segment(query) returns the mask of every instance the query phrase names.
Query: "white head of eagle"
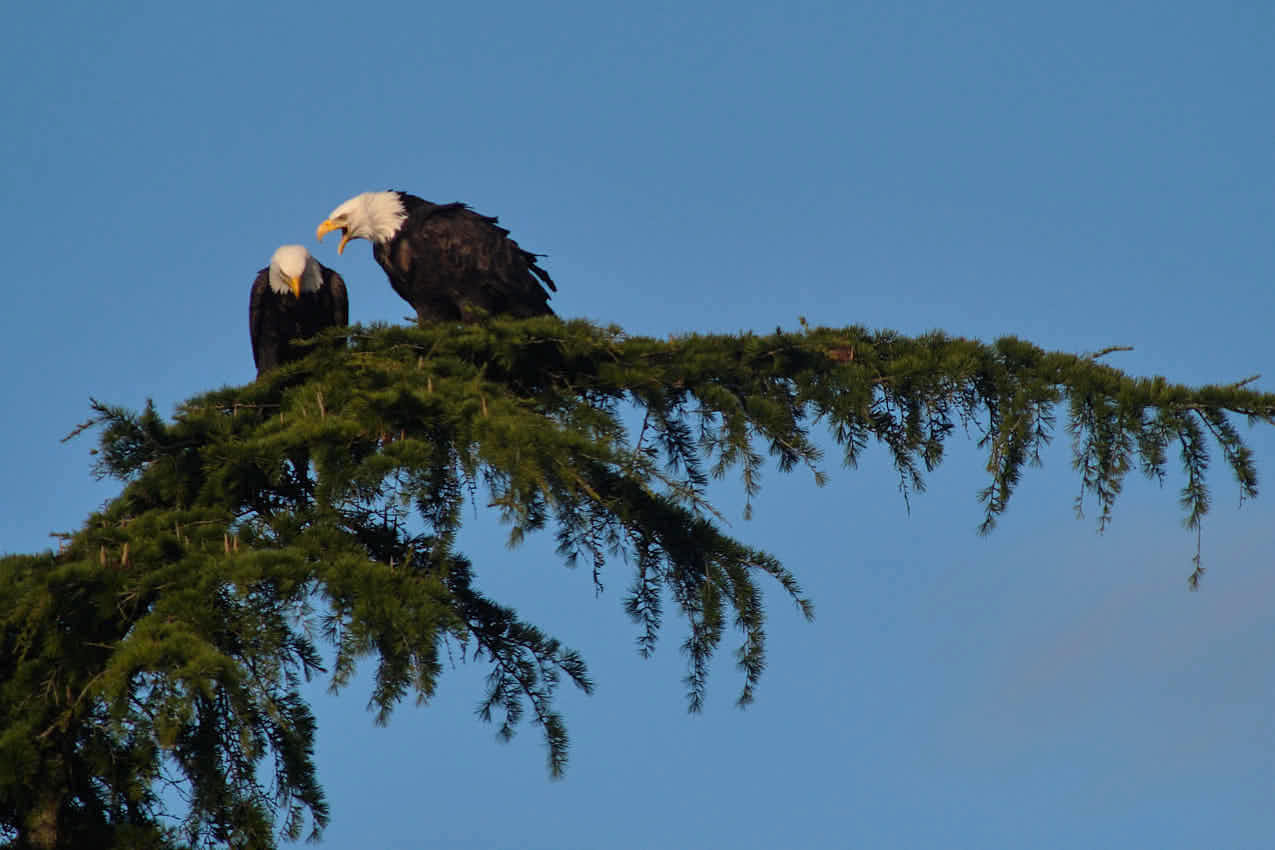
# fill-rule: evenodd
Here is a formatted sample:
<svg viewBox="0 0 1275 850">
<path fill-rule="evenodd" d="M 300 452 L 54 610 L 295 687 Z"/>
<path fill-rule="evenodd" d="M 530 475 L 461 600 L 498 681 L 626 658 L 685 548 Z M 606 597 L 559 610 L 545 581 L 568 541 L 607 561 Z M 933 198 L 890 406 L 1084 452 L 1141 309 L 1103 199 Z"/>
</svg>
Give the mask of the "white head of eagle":
<svg viewBox="0 0 1275 850">
<path fill-rule="evenodd" d="M 268 277 L 270 288 L 280 295 L 290 293 L 299 298 L 303 292 L 310 293 L 317 292 L 322 286 L 321 268 L 303 245 L 283 245 L 276 250 L 270 261 Z"/>
<path fill-rule="evenodd" d="M 342 231 L 342 238 L 338 248 L 338 254 L 342 253 L 347 243 L 353 239 L 363 238 L 376 243 L 385 243 L 396 235 L 407 215 L 398 191 L 376 191 L 359 194 L 336 207 L 319 226 L 315 234 L 320 242 L 326 234 L 334 230 Z"/>
</svg>

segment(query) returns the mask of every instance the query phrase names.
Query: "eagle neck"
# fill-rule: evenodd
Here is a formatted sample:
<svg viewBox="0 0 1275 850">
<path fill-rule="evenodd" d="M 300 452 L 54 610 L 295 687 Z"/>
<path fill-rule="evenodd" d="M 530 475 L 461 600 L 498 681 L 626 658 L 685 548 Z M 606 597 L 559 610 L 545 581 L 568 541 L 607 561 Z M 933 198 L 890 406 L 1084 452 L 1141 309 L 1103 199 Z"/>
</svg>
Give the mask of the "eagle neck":
<svg viewBox="0 0 1275 850">
<path fill-rule="evenodd" d="M 386 243 L 396 237 L 408 213 L 401 193 L 392 191 L 368 193 L 365 197 L 363 227 L 358 229 L 366 232 L 356 234 L 365 237 L 376 243 Z"/>
</svg>

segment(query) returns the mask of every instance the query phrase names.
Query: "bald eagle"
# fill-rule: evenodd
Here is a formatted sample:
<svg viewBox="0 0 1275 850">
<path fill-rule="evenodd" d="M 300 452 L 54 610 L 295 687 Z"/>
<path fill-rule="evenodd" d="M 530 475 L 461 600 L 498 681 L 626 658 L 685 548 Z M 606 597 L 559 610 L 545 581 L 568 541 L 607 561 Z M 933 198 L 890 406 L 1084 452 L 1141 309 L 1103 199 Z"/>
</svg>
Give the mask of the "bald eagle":
<svg viewBox="0 0 1275 850">
<path fill-rule="evenodd" d="M 342 231 L 339 254 L 351 239 L 366 238 L 373 244 L 373 256 L 385 271 L 394 290 L 415 309 L 420 321 L 475 321 L 490 315 L 530 316 L 554 314 L 546 302 L 556 287 L 547 272 L 535 263 L 539 255 L 523 250 L 493 218 L 481 215 L 462 203 L 435 204 L 405 192 L 384 191 L 359 194 L 338 206 L 317 228 L 317 239 L 336 229 Z"/>
<path fill-rule="evenodd" d="M 259 377 L 265 372 L 300 356 L 291 346 L 291 340 L 312 337 L 325 328 L 348 325 L 348 301 L 346 288 L 341 275 L 318 263 L 302 245 L 283 245 L 275 252 L 268 266 L 257 274 L 251 289 L 249 316 L 253 354 Z"/>
</svg>

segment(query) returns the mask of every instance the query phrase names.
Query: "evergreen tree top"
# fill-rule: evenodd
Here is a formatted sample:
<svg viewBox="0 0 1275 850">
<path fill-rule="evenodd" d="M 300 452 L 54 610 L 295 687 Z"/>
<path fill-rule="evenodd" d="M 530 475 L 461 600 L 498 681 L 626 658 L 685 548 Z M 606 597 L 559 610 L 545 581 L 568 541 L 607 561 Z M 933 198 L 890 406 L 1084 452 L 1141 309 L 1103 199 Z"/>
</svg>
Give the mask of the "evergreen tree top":
<svg viewBox="0 0 1275 850">
<path fill-rule="evenodd" d="M 709 661 L 731 628 L 738 633 L 739 704 L 751 702 L 765 666 L 765 576 L 809 618 L 814 610 L 788 566 L 725 532 L 707 493 L 710 480 L 734 475 L 751 499 L 769 456 L 783 472 L 803 468 L 822 484 L 825 465 L 814 431 L 825 430 L 851 467 L 874 442 L 888 451 L 905 495 L 922 490 L 952 434 L 973 433 L 988 458 L 981 531 L 990 531 L 1063 417 L 1082 487 L 1105 525 L 1129 470 L 1178 481 L 1186 524 L 1197 529 L 1210 504 L 1204 473 L 1218 450 L 1246 498 L 1257 495 L 1257 471 L 1233 419 L 1272 423 L 1275 396 L 1250 389 L 1251 380 L 1194 388 L 1126 375 L 1093 356 L 1050 353 L 1012 337 L 989 344 L 933 333 L 914 338 L 856 327 L 653 339 L 583 322 L 542 317 L 471 325 L 345 328 L 324 333 L 307 358 L 270 372 L 253 384 L 207 392 L 181 405 L 172 420 L 97 403 L 89 427 L 100 427 L 99 472 L 125 480 L 124 491 L 52 554 L 6 557 L 0 570 L 0 766 L 0 827 L 35 845 L 53 835 L 53 846 L 181 846 L 223 841 L 258 846 L 321 831 L 328 812 L 313 764 L 314 720 L 297 687 L 322 670 L 320 644 L 334 648 L 333 688 L 346 686 L 360 661 L 376 665 L 372 702 L 382 723 L 405 696 L 427 702 L 439 684 L 444 651 L 489 665 L 481 713 L 509 737 L 526 714 L 545 736 L 551 774 L 565 769 L 568 737 L 553 698 L 563 677 L 587 693 L 593 684 L 581 655 L 475 588 L 476 565 L 455 547 L 466 503 L 480 493 L 508 525 L 511 543 L 542 530 L 553 534 L 564 560 L 589 564 L 597 581 L 624 562 L 630 575 L 623 606 L 638 628 L 640 651 L 652 651 L 669 607 L 686 620 L 687 700 L 692 711 L 704 704 Z M 187 809 L 167 814 L 157 788 L 168 779 L 187 790 Z M 274 783 L 262 781 L 260 762 L 272 758 Z M 1192 588 L 1203 573 L 1197 553 Z"/>
</svg>

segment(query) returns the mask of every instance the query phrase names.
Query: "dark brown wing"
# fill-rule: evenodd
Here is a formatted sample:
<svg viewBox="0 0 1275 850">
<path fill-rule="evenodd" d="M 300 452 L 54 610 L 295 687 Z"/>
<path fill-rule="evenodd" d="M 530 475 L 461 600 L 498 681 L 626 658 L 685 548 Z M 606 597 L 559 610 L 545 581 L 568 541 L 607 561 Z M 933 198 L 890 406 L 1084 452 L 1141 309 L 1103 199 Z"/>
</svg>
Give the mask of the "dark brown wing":
<svg viewBox="0 0 1275 850">
<path fill-rule="evenodd" d="M 282 341 L 280 337 L 276 301 L 269 287 L 267 266 L 258 272 L 251 289 L 249 312 L 249 327 L 254 360 L 259 376 L 264 372 L 278 365 L 281 352 Z"/>
<path fill-rule="evenodd" d="M 494 219 L 479 214 L 460 203 L 437 205 L 422 202 L 411 210 L 397 236 L 374 253 L 386 270 L 396 291 L 415 307 L 421 320 L 476 321 L 486 316 L 505 315 L 520 317 L 550 314 L 548 287 L 557 291 L 551 279 L 535 262 L 537 256 L 522 249 Z"/>
<path fill-rule="evenodd" d="M 348 325 L 348 294 L 343 278 L 333 270 L 320 264 L 324 290 L 331 303 L 330 311 L 331 321 L 330 326 L 344 327 Z"/>
</svg>

